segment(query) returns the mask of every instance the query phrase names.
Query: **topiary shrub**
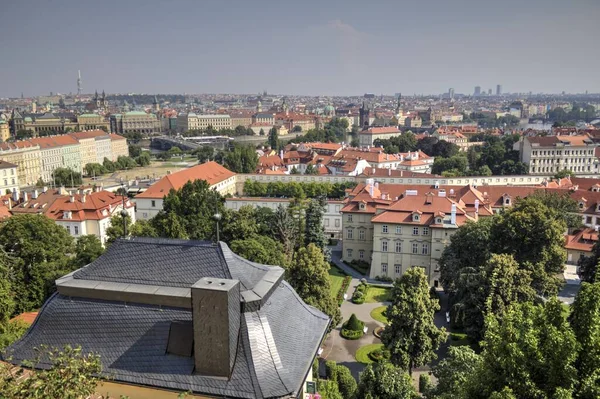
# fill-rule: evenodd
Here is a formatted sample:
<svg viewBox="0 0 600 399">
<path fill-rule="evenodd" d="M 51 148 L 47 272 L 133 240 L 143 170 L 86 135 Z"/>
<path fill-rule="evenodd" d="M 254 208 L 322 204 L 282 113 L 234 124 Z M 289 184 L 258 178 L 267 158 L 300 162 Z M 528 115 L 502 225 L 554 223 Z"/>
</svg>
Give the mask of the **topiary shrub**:
<svg viewBox="0 0 600 399">
<path fill-rule="evenodd" d="M 361 283 L 356 287 L 355 292 L 360 292 L 365 293 L 367 289 L 367 287 L 366 285 Z"/>
<path fill-rule="evenodd" d="M 432 384 L 429 375 L 424 373 L 419 375 L 419 392 L 424 394 L 426 393 L 432 388 Z"/>
<path fill-rule="evenodd" d="M 340 335 L 344 338 L 350 340 L 356 340 L 362 337 L 363 333 L 363 331 L 356 331 L 343 328 L 342 329 Z"/>
<path fill-rule="evenodd" d="M 377 349 L 369 353 L 368 352 L 368 357 L 373 361 L 378 363 L 381 362 L 389 360 L 390 356 L 390 354 L 389 350 L 383 348 L 381 349 Z"/>
<path fill-rule="evenodd" d="M 337 367 L 337 375 L 338 387 L 341 394 L 343 398 L 353 398 L 357 389 L 357 383 L 348 367 L 339 365 Z"/>
<path fill-rule="evenodd" d="M 336 362 L 334 361 L 326 361 L 325 364 L 326 372 L 326 376 L 328 380 L 337 381 L 338 375 L 338 367 Z"/>
<path fill-rule="evenodd" d="M 352 298 L 352 302 L 356 304 L 363 304 L 365 302 L 366 298 L 364 295 L 362 296 L 354 297 Z"/>
<path fill-rule="evenodd" d="M 364 322 L 363 322 L 357 318 L 355 314 L 353 313 L 347 321 L 348 322 L 344 323 L 343 328 L 354 331 L 358 331 L 362 332 L 364 328 Z"/>
</svg>

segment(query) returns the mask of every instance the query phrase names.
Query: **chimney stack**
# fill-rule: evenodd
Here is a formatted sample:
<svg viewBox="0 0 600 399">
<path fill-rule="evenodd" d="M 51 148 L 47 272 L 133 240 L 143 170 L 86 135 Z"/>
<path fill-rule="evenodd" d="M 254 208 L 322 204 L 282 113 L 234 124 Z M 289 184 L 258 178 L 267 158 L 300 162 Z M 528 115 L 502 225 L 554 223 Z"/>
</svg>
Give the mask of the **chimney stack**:
<svg viewBox="0 0 600 399">
<path fill-rule="evenodd" d="M 451 208 L 451 223 L 452 225 L 456 225 L 456 212 L 457 208 L 455 203 L 452 203 Z"/>
<path fill-rule="evenodd" d="M 388 170 L 388 176 L 391 176 L 392 172 L 391 174 L 392 170 L 390 167 Z"/>
<path fill-rule="evenodd" d="M 47 192 L 48 188 L 47 186 L 43 186 L 42 192 L 45 193 Z"/>
<path fill-rule="evenodd" d="M 73 192 L 70 192 L 70 196 L 69 200 L 72 204 L 73 203 L 75 202 L 75 197 Z"/>
<path fill-rule="evenodd" d="M 478 213 L 479 207 L 479 205 L 480 203 L 478 199 L 476 199 L 474 203 L 475 205 L 475 212 Z"/>
<path fill-rule="evenodd" d="M 28 200 L 28 196 L 26 191 L 22 191 L 24 192 L 22 194 L 23 202 L 27 202 Z"/>
<path fill-rule="evenodd" d="M 84 193 L 81 198 L 81 202 L 84 203 L 86 202 L 86 199 L 87 195 L 88 194 Z"/>
<path fill-rule="evenodd" d="M 240 326 L 241 309 L 240 302 L 240 284 L 239 280 L 222 279 L 206 277 L 197 281 L 191 288 L 194 344 L 195 374 L 206 375 L 227 378 L 231 376 L 236 356 Z"/>
<path fill-rule="evenodd" d="M 19 192 L 17 188 L 16 187 L 12 193 L 12 198 L 13 202 L 17 203 L 19 199 Z"/>
<path fill-rule="evenodd" d="M 37 199 L 38 197 L 38 191 L 39 190 L 35 189 L 32 194 L 32 199 Z"/>
</svg>

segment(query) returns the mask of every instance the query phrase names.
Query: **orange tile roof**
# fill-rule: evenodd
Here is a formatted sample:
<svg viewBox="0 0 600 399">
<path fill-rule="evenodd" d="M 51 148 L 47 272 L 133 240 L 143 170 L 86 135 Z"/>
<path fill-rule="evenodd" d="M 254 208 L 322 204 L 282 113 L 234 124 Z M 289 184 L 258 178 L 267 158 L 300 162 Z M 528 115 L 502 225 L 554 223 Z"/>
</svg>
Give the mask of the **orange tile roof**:
<svg viewBox="0 0 600 399">
<path fill-rule="evenodd" d="M 168 194 L 171 189 L 177 190 L 189 181 L 199 180 L 203 180 L 207 181 L 209 185 L 213 185 L 223 181 L 235 175 L 235 173 L 230 171 L 214 161 L 210 161 L 166 176 L 151 186 L 144 192 L 137 195 L 136 198 L 148 198 L 161 199 Z"/>
<path fill-rule="evenodd" d="M 113 216 L 109 210 L 122 204 L 123 197 L 111 192 L 102 190 L 102 191 L 93 192 L 88 194 L 73 194 L 74 202 L 70 202 L 70 196 L 61 196 L 55 200 L 45 213 L 50 218 L 56 220 L 63 220 L 64 212 L 72 211 L 72 216 L 69 220 L 79 221 L 90 220 L 99 220 Z M 134 206 L 126 197 L 126 208 L 130 208 Z M 108 212 L 104 213 L 105 209 Z"/>
<path fill-rule="evenodd" d="M 360 132 L 360 134 L 401 134 L 400 130 L 397 129 L 399 128 L 393 127 L 372 127 L 367 129 Z"/>
<path fill-rule="evenodd" d="M 98 129 L 99 130 L 94 130 L 78 132 L 68 133 L 70 136 L 78 140 L 94 138 L 108 135 L 108 133 Z"/>
<path fill-rule="evenodd" d="M 111 140 L 115 141 L 120 140 L 126 140 L 126 138 L 122 136 L 115 134 L 110 133 L 112 134 L 109 135 Z"/>
<path fill-rule="evenodd" d="M 598 240 L 598 232 L 591 228 L 587 228 L 582 230 L 574 232 L 574 234 L 566 236 L 565 248 L 567 249 L 587 252 L 591 252 L 594 245 Z"/>
</svg>

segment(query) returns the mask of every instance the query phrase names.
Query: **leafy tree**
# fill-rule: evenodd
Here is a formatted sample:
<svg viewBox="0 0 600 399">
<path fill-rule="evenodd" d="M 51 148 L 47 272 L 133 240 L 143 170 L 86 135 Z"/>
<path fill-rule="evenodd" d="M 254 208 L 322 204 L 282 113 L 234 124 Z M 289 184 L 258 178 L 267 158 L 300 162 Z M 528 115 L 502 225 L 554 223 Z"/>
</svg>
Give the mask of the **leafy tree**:
<svg viewBox="0 0 600 399">
<path fill-rule="evenodd" d="M 0 364 L 0 396 L 15 399 L 37 399 L 54 398 L 75 399 L 89 397 L 94 393 L 100 380 L 99 376 L 102 370 L 102 366 L 99 356 L 94 354 L 83 354 L 80 347 L 73 348 L 67 345 L 63 350 L 40 348 L 39 358 L 35 363 L 47 358 L 52 365 L 49 369 L 39 370 L 30 374 L 23 368 L 14 369 L 11 365 L 4 363 Z"/>
<path fill-rule="evenodd" d="M 231 241 L 230 244 L 231 250 L 238 255 L 244 258 L 257 263 L 268 265 L 273 265 L 280 266 L 285 268 L 289 266 L 283 250 L 283 245 L 280 243 L 267 236 L 254 235 L 244 239 L 243 238 Z"/>
<path fill-rule="evenodd" d="M 32 130 L 28 130 L 20 129 L 21 130 L 17 130 L 15 136 L 16 140 L 23 140 L 34 137 L 34 133 Z"/>
<path fill-rule="evenodd" d="M 283 245 L 283 246 L 286 255 L 290 260 L 294 249 L 297 237 L 297 226 L 295 221 L 289 212 L 283 205 L 279 205 L 274 213 L 273 224 L 274 235 Z"/>
<path fill-rule="evenodd" d="M 107 239 L 106 244 L 109 245 L 113 243 L 116 239 L 125 237 L 125 233 L 123 225 L 123 218 L 119 213 L 112 216 L 110 220 L 110 224 L 106 231 Z M 127 215 L 125 218 L 125 222 L 127 229 L 128 234 L 131 229 L 131 217 Z"/>
<path fill-rule="evenodd" d="M 3 249 L 0 249 L 0 256 L 2 261 L 0 264 L 0 275 L 4 276 L 4 278 L 0 279 L 0 334 L 3 334 L 3 329 L 8 323 L 15 309 L 15 303 L 12 291 L 11 281 L 7 277 L 9 274 L 11 261 Z"/>
<path fill-rule="evenodd" d="M 188 239 L 189 237 L 185 227 L 185 222 L 177 213 L 160 211 L 152 220 L 152 226 L 160 237 L 178 239 Z"/>
<path fill-rule="evenodd" d="M 265 134 L 264 129 L 261 128 L 259 132 L 260 137 L 261 136 L 264 136 Z"/>
<path fill-rule="evenodd" d="M 106 172 L 110 173 L 115 172 L 118 168 L 118 167 L 117 163 L 113 162 L 107 158 L 106 157 L 103 159 L 103 163 L 102 165 L 104 168 Z"/>
<path fill-rule="evenodd" d="M 249 205 L 246 205 L 241 207 L 236 211 L 225 209 L 223 214 L 222 231 L 222 241 L 229 242 L 235 240 L 242 240 L 250 237 L 258 233 L 258 224 L 254 217 L 255 212 L 253 206 Z"/>
<path fill-rule="evenodd" d="M 577 345 L 575 336 L 564 317 L 561 303 L 555 297 L 542 306 L 535 306 L 529 303 L 519 304 L 510 308 L 500 321 L 492 315 L 487 316 L 485 338 L 482 344 L 482 370 L 478 377 L 480 393 L 490 395 L 494 392 L 500 392 L 507 387 L 518 393 L 520 398 L 566 398 L 572 396 L 577 375 L 574 365 L 577 353 L 575 349 Z"/>
<path fill-rule="evenodd" d="M 427 398 L 444 399 L 459 399 L 472 397 L 469 392 L 471 388 L 473 376 L 481 370 L 482 361 L 481 357 L 477 354 L 469 346 L 450 346 L 446 357 L 432 368 L 433 375 L 437 378 L 438 382 L 437 386 L 428 393 Z"/>
<path fill-rule="evenodd" d="M 311 164 L 308 164 L 305 170 L 305 174 L 308 175 L 318 175 L 319 173 L 318 168 Z"/>
<path fill-rule="evenodd" d="M 0 325 L 0 351 L 4 350 L 7 347 L 22 337 L 29 327 L 29 324 L 19 319 L 14 320 L 10 321 L 3 325 Z M 0 393 L 1 395 L 1 388 Z"/>
<path fill-rule="evenodd" d="M 453 322 L 464 328 L 470 337 L 477 340 L 481 338 L 483 331 L 485 314 L 492 314 L 500 318 L 509 306 L 514 303 L 532 301 L 535 297 L 535 292 L 531 287 L 531 279 L 529 271 L 521 269 L 512 256 L 505 254 L 493 254 L 481 270 L 470 268 L 462 268 L 459 277 L 459 284 L 460 288 L 456 296 L 458 300 L 453 305 Z"/>
<path fill-rule="evenodd" d="M 417 149 L 417 143 L 416 136 L 411 132 L 405 132 L 404 134 L 388 139 L 379 139 L 375 140 L 374 145 L 375 146 L 384 148 L 384 152 L 390 154 L 401 152 L 405 152 L 414 151 Z"/>
<path fill-rule="evenodd" d="M 104 166 L 98 163 L 88 163 L 90 164 L 86 164 L 84 168 L 86 175 L 91 176 L 99 176 L 103 174 L 107 173 L 107 171 L 104 167 Z"/>
<path fill-rule="evenodd" d="M 141 220 L 136 220 L 136 222 L 128 228 L 131 236 L 138 237 L 158 237 L 158 234 L 150 221 L 139 219 Z"/>
<path fill-rule="evenodd" d="M 73 187 L 82 184 L 82 178 L 81 173 L 72 170 L 68 168 L 55 168 L 52 174 L 53 176 L 53 182 L 58 186 Z"/>
<path fill-rule="evenodd" d="M 338 386 L 338 388 L 343 398 L 353 398 L 356 392 L 357 388 L 357 383 L 348 367 L 341 365 L 337 365 L 337 374 L 336 379 Z"/>
<path fill-rule="evenodd" d="M 324 257 L 321 251 L 318 247 L 311 243 L 307 246 L 299 249 L 295 252 L 290 266 L 287 271 L 287 280 L 303 300 L 308 304 L 314 306 L 333 319 L 329 328 L 334 328 L 339 324 L 341 317 L 340 310 L 336 302 L 330 293 L 330 282 L 328 274 L 330 266 Z"/>
<path fill-rule="evenodd" d="M 79 268 L 89 264 L 99 257 L 104 251 L 101 241 L 94 235 L 84 235 L 79 237 L 76 243 L 75 248 L 75 256 L 74 260 L 75 266 Z"/>
<path fill-rule="evenodd" d="M 130 157 L 126 156 L 119 156 L 116 162 L 116 166 L 119 170 L 123 170 L 130 169 L 137 167 L 138 165 L 135 161 L 135 160 Z"/>
<path fill-rule="evenodd" d="M 437 137 L 431 136 L 427 136 L 417 141 L 416 148 L 418 150 L 420 150 L 426 154 L 430 156 L 433 156 L 434 152 L 434 144 L 435 144 L 439 141 Z"/>
<path fill-rule="evenodd" d="M 454 157 L 458 155 L 460 151 L 460 147 L 453 143 L 443 140 L 438 140 L 432 147 L 432 152 L 431 156 L 449 158 Z"/>
<path fill-rule="evenodd" d="M 224 159 L 224 166 L 231 171 L 238 173 L 254 173 L 258 164 L 258 156 L 255 150 L 252 146 L 246 146 L 236 145 L 233 150 L 226 153 Z"/>
<path fill-rule="evenodd" d="M 450 158 L 438 157 L 435 158 L 434 163 L 432 167 L 432 173 L 437 174 L 442 174 L 446 172 L 453 172 L 453 176 L 449 176 L 447 177 L 462 176 L 467 174 L 467 158 L 463 155 L 457 155 Z"/>
<path fill-rule="evenodd" d="M 197 157 L 200 163 L 204 163 L 214 159 L 215 151 L 214 147 L 208 146 L 203 146 L 193 151 L 195 152 L 194 153 Z"/>
<path fill-rule="evenodd" d="M 129 148 L 129 156 L 133 158 L 135 158 L 141 155 L 142 153 L 142 147 L 138 145 L 129 145 L 128 150 Z"/>
<path fill-rule="evenodd" d="M 335 381 L 323 380 L 318 380 L 318 391 L 321 396 L 326 399 L 345 399 L 339 391 L 338 385 Z"/>
<path fill-rule="evenodd" d="M 302 131 L 302 127 L 298 125 L 297 125 L 293 127 L 292 132 L 297 133 L 297 132 L 301 132 Z"/>
<path fill-rule="evenodd" d="M 562 273 L 566 257 L 566 251 L 564 247 L 564 234 L 567 226 L 554 209 L 548 208 L 543 202 L 536 198 L 526 198 L 518 201 L 515 206 L 508 211 L 497 216 L 497 220 L 492 227 L 492 251 L 496 253 L 505 253 L 512 254 L 521 267 L 530 271 L 533 281 L 533 286 L 539 294 L 546 295 L 556 294 L 560 285 L 557 274 Z"/>
<path fill-rule="evenodd" d="M 212 238 L 215 231 L 215 223 L 213 219 L 214 214 L 218 212 L 224 214 L 224 199 L 219 193 L 209 188 L 209 184 L 203 180 L 188 181 L 178 190 L 171 190 L 164 199 L 163 204 L 163 210 L 155 218 L 157 222 L 152 224 L 156 230 L 158 235 L 162 237 L 168 237 L 175 233 L 173 229 L 166 231 L 161 229 L 168 227 L 169 225 L 163 225 L 158 221 L 171 218 L 170 213 L 178 216 L 177 220 L 181 223 L 186 234 L 189 239 L 202 240 L 208 240 Z M 169 220 L 174 223 L 174 218 Z M 172 223 L 170 227 L 176 227 Z"/>
<path fill-rule="evenodd" d="M 149 153 L 148 152 L 144 152 L 135 158 L 135 162 L 138 166 L 142 166 L 141 167 L 150 165 L 151 161 L 151 157 Z"/>
<path fill-rule="evenodd" d="M 405 273 L 394 284 L 391 296 L 392 303 L 387 307 L 386 314 L 390 325 L 384 329 L 381 338 L 382 342 L 391 353 L 391 362 L 395 365 L 412 373 L 413 368 L 419 367 L 436 358 L 435 352 L 439 346 L 445 339 L 445 330 L 436 327 L 434 323 L 434 313 L 440 309 L 439 302 L 430 296 L 428 279 L 422 268 L 415 267 L 410 269 Z"/>
<path fill-rule="evenodd" d="M 325 209 L 327 205 L 326 201 L 324 197 L 310 200 L 305 210 L 305 221 L 304 244 L 307 245 L 311 243 L 315 244 L 325 255 L 328 260 L 329 258 L 329 254 L 327 250 L 328 238 L 326 237 L 325 230 L 323 226 L 323 220 Z"/>
<path fill-rule="evenodd" d="M 295 175 L 300 174 L 300 171 L 295 167 L 297 166 L 293 166 L 291 170 L 290 169 L 290 174 Z"/>
<path fill-rule="evenodd" d="M 279 140 L 276 128 L 271 128 L 269 132 L 268 141 L 268 143 L 271 148 L 271 149 L 276 150 L 279 148 Z"/>
<path fill-rule="evenodd" d="M 560 194 L 549 191 L 537 190 L 527 198 L 534 198 L 538 199 L 549 208 L 554 210 L 565 222 L 568 228 L 571 229 L 582 227 L 581 217 L 578 212 L 579 212 L 577 201 L 570 197 L 568 193 Z"/>
<path fill-rule="evenodd" d="M 592 248 L 592 252 L 591 256 L 585 256 L 579 259 L 578 263 L 579 269 L 578 273 L 580 278 L 582 282 L 594 283 L 598 281 L 597 273 L 598 269 L 598 265 L 600 257 L 600 243 L 597 241 Z"/>
<path fill-rule="evenodd" d="M 573 177 L 576 175 L 570 170 L 565 168 L 565 169 L 562 170 L 556 173 L 554 176 L 555 179 L 560 179 L 568 177 Z"/>
<path fill-rule="evenodd" d="M 569 320 L 580 347 L 575 364 L 578 371 L 577 384 L 578 398 L 592 399 L 600 397 L 600 287 L 600 283 L 583 283 L 579 291 L 571 308 L 571 312 Z"/>
<path fill-rule="evenodd" d="M 360 375 L 356 396 L 357 398 L 374 399 L 415 399 L 419 397 L 412 383 L 411 377 L 404 370 L 395 367 L 389 363 L 378 363 L 376 364 L 369 364 Z"/>
<path fill-rule="evenodd" d="M 39 308 L 53 291 L 55 279 L 71 271 L 68 262 L 68 255 L 73 253 L 74 248 L 73 239 L 64 228 L 45 216 L 34 214 L 15 215 L 3 222 L 0 228 L 0 244 L 16 263 L 12 267 L 12 289 L 16 303 L 15 312 L 19 313 Z"/>
</svg>

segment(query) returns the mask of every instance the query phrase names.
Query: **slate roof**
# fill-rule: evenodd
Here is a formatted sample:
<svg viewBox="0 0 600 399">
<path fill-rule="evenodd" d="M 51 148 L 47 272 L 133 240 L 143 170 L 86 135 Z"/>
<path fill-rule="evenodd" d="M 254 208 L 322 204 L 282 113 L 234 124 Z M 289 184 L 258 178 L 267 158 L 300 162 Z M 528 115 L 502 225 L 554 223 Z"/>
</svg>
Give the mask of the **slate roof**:
<svg viewBox="0 0 600 399">
<path fill-rule="evenodd" d="M 192 322 L 192 309 L 138 303 L 65 296 L 59 292 L 53 295 L 41 309 L 35 322 L 22 339 L 9 347 L 6 354 L 15 365 L 36 357 L 34 348 L 46 345 L 59 348 L 65 345 L 80 345 L 84 352 L 98 352 L 103 366 L 103 373 L 116 381 L 230 398 L 270 398 L 297 397 L 328 326 L 329 318 L 318 310 L 304 303 L 286 281 L 281 281 L 269 291 L 263 304 L 259 308 L 241 313 L 237 354 L 230 379 L 194 374 L 194 357 L 179 356 L 167 353 L 171 322 Z M 197 278 L 215 275 L 242 280 L 247 288 L 264 282 L 261 275 L 274 268 L 249 262 L 231 253 L 225 244 L 216 246 L 206 242 L 142 238 L 135 238 L 130 240 L 117 240 L 98 260 L 73 274 L 74 279 L 100 279 L 104 281 L 151 282 L 168 286 L 192 286 Z M 40 368 L 50 367 L 46 359 L 35 367 Z"/>
</svg>

